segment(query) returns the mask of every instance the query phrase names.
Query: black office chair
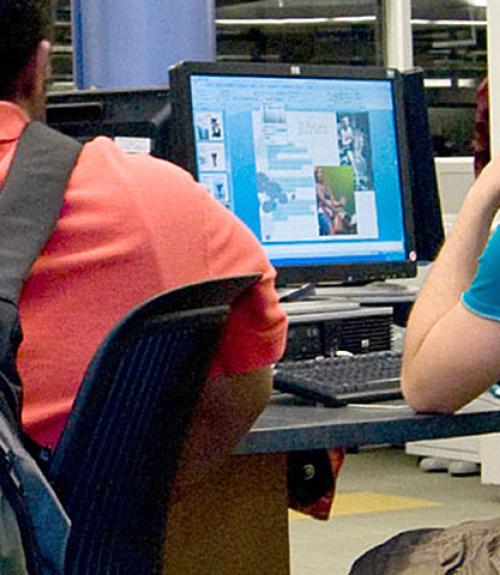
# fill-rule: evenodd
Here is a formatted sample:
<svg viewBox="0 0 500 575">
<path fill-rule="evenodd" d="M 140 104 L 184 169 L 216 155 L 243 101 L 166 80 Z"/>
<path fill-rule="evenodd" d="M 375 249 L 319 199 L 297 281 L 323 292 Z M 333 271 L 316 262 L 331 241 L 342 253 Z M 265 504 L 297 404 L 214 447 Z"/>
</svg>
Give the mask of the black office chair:
<svg viewBox="0 0 500 575">
<path fill-rule="evenodd" d="M 138 306 L 116 325 L 99 348 L 86 373 L 67 424 L 49 466 L 47 474 L 73 521 L 67 556 L 67 573 L 71 575 L 155 575 L 162 572 L 169 494 L 190 419 L 224 328 L 230 304 L 248 287 L 258 280 L 258 274 L 210 281 L 185 287 L 159 295 Z"/>
</svg>

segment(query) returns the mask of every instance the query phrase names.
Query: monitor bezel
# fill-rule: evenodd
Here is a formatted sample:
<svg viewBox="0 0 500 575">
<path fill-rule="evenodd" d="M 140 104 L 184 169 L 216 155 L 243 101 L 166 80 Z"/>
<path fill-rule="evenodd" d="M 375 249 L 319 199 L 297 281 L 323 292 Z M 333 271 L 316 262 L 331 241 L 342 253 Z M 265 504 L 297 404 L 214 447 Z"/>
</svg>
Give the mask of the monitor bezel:
<svg viewBox="0 0 500 575">
<path fill-rule="evenodd" d="M 406 258 L 402 260 L 377 262 L 363 262 L 316 264 L 285 266 L 274 264 L 278 274 L 277 282 L 279 285 L 300 284 L 308 282 L 319 283 L 361 284 L 394 278 L 415 277 L 417 270 L 412 211 L 409 154 L 405 124 L 404 96 L 402 75 L 396 69 L 376 67 L 352 67 L 325 65 L 268 63 L 230 62 L 181 62 L 169 68 L 171 103 L 172 107 L 171 138 L 171 159 L 186 169 L 198 180 L 198 174 L 195 150 L 195 136 L 191 110 L 192 95 L 190 77 L 198 75 L 320 78 L 372 80 L 390 80 L 393 85 L 393 96 L 396 124 L 396 137 L 399 150 L 399 175 L 401 188 L 406 252 Z"/>
</svg>

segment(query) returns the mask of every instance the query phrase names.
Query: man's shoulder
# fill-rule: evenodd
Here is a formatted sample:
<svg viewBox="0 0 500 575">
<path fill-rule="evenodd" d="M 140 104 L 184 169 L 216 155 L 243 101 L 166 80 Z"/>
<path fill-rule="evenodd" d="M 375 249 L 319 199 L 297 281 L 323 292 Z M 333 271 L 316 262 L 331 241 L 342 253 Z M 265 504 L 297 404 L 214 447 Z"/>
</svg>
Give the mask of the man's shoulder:
<svg viewBox="0 0 500 575">
<path fill-rule="evenodd" d="M 128 153 L 109 137 L 100 136 L 88 142 L 84 146 L 77 165 L 76 176 L 98 180 L 102 182 L 116 182 L 126 186 L 138 186 L 146 193 L 153 193 L 157 190 L 163 190 L 167 187 L 176 190 L 181 189 L 183 193 L 199 193 L 199 186 L 187 171 L 167 160 L 157 158 L 144 153 L 138 154 Z"/>
<path fill-rule="evenodd" d="M 132 153 L 126 151 L 112 139 L 106 136 L 99 136 L 84 145 L 82 155 L 95 163 L 108 163 L 107 167 L 114 166 L 115 170 L 123 169 L 147 173 L 150 171 L 156 172 L 160 171 L 173 177 L 177 177 L 192 180 L 192 178 L 187 171 L 171 162 L 166 159 L 161 159 L 145 153 Z"/>
<path fill-rule="evenodd" d="M 208 237 L 211 233 L 206 230 L 225 226 L 238 227 L 242 225 L 233 214 L 214 199 L 204 186 L 196 181 L 190 173 L 171 162 L 144 154 L 133 154 L 125 152 L 112 139 L 105 137 L 99 137 L 85 144 L 71 179 L 68 197 L 74 202 L 79 199 L 88 205 L 89 197 L 95 198 L 96 206 L 115 206 L 119 204 L 131 210 L 138 210 L 152 222 L 157 222 L 164 227 L 165 221 L 183 220 L 185 229 L 195 231 Z"/>
</svg>

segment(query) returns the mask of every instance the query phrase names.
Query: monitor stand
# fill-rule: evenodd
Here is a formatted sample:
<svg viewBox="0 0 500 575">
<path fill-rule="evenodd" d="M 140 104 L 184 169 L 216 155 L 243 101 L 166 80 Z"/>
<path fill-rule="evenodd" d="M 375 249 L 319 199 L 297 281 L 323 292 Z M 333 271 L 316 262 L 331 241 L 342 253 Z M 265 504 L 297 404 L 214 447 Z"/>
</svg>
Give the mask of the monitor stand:
<svg viewBox="0 0 500 575">
<path fill-rule="evenodd" d="M 413 284 L 399 283 L 387 281 L 378 281 L 362 285 L 351 286 L 345 285 L 330 286 L 324 285 L 316 288 L 316 295 L 319 297 L 344 297 L 353 298 L 363 303 L 376 303 L 375 299 L 383 303 L 388 303 L 391 301 L 413 301 L 418 293 L 418 287 Z"/>
<path fill-rule="evenodd" d="M 392 307 L 394 323 L 401 326 L 405 326 L 412 306 L 420 289 L 408 279 L 399 282 L 383 281 L 377 281 L 360 285 L 330 285 L 309 283 L 299 286 L 277 289 L 280 296 L 280 302 L 285 304 L 287 315 L 300 315 L 306 313 L 329 313 L 348 312 L 360 306 L 379 307 Z"/>
<path fill-rule="evenodd" d="M 334 298 L 351 298 L 362 303 L 377 303 L 369 300 L 378 300 L 382 299 L 381 303 L 385 303 L 395 299 L 402 301 L 413 301 L 418 293 L 418 287 L 413 284 L 407 283 L 401 283 L 386 281 L 377 281 L 350 285 L 340 284 L 324 284 L 306 283 L 299 286 L 279 287 L 278 292 L 280 303 L 287 303 L 308 300 L 318 300 Z"/>
<path fill-rule="evenodd" d="M 280 303 L 286 303 L 298 301 L 306 299 L 316 294 L 316 284 L 312 283 L 306 283 L 299 286 L 289 287 L 279 287 L 277 290 L 279 298 Z"/>
<path fill-rule="evenodd" d="M 363 286 L 322 286 L 317 288 L 316 293 L 316 298 L 325 298 L 342 297 L 348 301 L 355 302 L 363 306 L 377 307 L 380 306 L 390 306 L 393 310 L 394 324 L 405 327 L 413 304 L 417 296 L 419 289 L 414 283 L 409 282 L 408 284 L 388 281 L 377 281 Z"/>
<path fill-rule="evenodd" d="M 359 309 L 360 304 L 344 296 L 339 296 L 333 292 L 331 295 L 321 296 L 317 296 L 317 286 L 313 283 L 307 283 L 300 286 L 289 287 L 287 288 L 282 287 L 278 288 L 279 300 L 284 310 L 290 316 L 300 316 L 308 314 L 327 314 L 350 311 L 354 309 Z"/>
</svg>

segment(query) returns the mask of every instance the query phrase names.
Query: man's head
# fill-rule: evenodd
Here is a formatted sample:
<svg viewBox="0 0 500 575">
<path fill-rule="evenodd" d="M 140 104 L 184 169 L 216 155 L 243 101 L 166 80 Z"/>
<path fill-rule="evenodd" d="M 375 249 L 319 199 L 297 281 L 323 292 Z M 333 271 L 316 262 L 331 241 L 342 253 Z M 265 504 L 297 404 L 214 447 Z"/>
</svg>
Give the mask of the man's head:
<svg viewBox="0 0 500 575">
<path fill-rule="evenodd" d="M 0 99 L 9 100 L 17 103 L 25 109 L 30 116 L 38 116 L 44 107 L 45 85 L 49 62 L 50 41 L 52 36 L 53 16 L 53 0 L 0 0 Z"/>
</svg>

